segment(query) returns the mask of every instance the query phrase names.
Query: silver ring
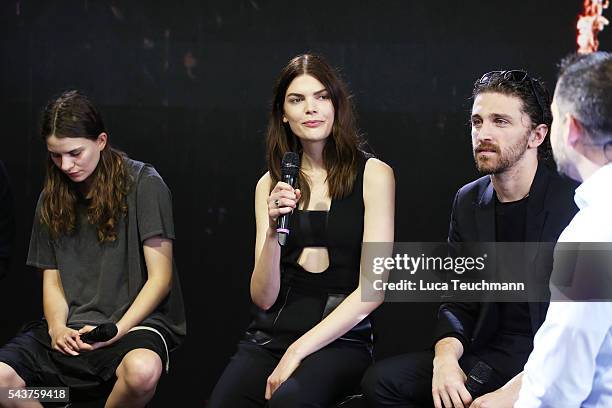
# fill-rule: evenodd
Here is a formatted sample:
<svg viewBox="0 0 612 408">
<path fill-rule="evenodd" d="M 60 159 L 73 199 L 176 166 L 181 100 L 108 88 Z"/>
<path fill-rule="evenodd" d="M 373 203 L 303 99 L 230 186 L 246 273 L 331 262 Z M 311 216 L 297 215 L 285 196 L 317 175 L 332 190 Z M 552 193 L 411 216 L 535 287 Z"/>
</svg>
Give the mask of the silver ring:
<svg viewBox="0 0 612 408">
<path fill-rule="evenodd" d="M 275 199 L 274 202 L 275 205 L 278 209 L 279 205 L 279 199 Z"/>
</svg>

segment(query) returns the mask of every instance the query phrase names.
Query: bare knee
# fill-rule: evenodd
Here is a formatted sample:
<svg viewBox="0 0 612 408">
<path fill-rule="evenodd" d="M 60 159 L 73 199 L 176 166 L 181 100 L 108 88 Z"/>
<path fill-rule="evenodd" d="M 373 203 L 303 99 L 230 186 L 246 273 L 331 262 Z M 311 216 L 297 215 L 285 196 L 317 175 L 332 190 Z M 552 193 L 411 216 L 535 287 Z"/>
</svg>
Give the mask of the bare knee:
<svg viewBox="0 0 612 408">
<path fill-rule="evenodd" d="M 7 388 L 14 388 L 25 387 L 25 382 L 17 373 L 13 368 L 8 365 L 4 363 L 0 362 L 0 387 Z"/>
<path fill-rule="evenodd" d="M 140 395 L 147 394 L 154 391 L 162 371 L 162 363 L 160 358 L 155 352 L 145 349 L 137 349 L 129 352 L 123 359 L 117 370 L 117 375 L 118 379 L 123 381 L 129 390 L 135 394 Z"/>
</svg>

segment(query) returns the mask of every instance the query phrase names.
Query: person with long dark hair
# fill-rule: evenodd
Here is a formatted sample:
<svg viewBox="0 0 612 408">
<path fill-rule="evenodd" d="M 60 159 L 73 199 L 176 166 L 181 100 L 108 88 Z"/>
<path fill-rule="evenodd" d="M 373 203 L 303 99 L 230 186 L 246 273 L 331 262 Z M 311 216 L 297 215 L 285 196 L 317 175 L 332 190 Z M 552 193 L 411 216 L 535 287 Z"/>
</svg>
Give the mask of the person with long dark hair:
<svg viewBox="0 0 612 408">
<path fill-rule="evenodd" d="M 360 150 L 362 143 L 347 88 L 334 70 L 320 56 L 305 54 L 296 57 L 283 69 L 276 83 L 267 132 L 267 151 L 268 171 L 258 182 L 255 193 L 256 236 L 255 259 L 250 288 L 254 309 L 253 319 L 237 351 L 216 385 L 209 402 L 209 407 L 257 407 L 268 403 L 268 407 L 328 406 L 357 389 L 363 373 L 371 363 L 372 335 L 368 316 L 383 300 L 362 301 L 360 281 L 360 260 L 363 242 L 393 242 L 394 226 L 394 176 L 390 167 Z M 299 153 L 301 165 L 296 189 L 280 180 L 280 164 L 285 152 Z M 278 244 L 277 220 L 280 215 L 292 213 L 291 232 L 285 247 Z"/>
<path fill-rule="evenodd" d="M 150 165 L 130 159 L 123 153 L 110 146 L 108 133 L 98 111 L 88 98 L 77 91 L 67 91 L 47 105 L 43 112 L 41 130 L 48 152 L 46 180 L 35 212 L 27 264 L 42 270 L 44 319 L 27 325 L 20 333 L 0 350 L 0 387 L 49 386 L 67 386 L 75 399 L 100 397 L 110 392 L 105 407 L 142 407 L 151 399 L 164 367 L 168 370 L 169 352 L 180 344 L 186 330 L 182 296 L 173 259 L 174 232 L 170 191 L 156 170 Z M 86 334 L 100 324 L 115 324 L 116 335 L 105 341 L 86 340 Z"/>
</svg>

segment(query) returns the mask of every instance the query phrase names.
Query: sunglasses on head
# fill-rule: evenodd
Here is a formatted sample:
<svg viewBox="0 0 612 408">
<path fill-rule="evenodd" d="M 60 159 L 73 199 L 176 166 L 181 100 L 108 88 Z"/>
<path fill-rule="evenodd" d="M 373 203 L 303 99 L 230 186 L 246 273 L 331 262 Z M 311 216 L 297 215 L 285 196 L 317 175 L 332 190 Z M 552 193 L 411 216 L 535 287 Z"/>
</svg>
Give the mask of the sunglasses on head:
<svg viewBox="0 0 612 408">
<path fill-rule="evenodd" d="M 530 77 L 526 71 L 522 70 L 506 70 L 502 71 L 491 71 L 485 74 L 479 79 L 478 84 L 486 85 L 489 84 L 494 77 L 502 77 L 504 81 L 515 83 L 520 83 L 526 80 L 528 80 L 530 84 L 532 92 L 536 99 L 543 116 L 545 113 L 544 106 L 542 102 L 534 84 L 534 80 Z"/>
</svg>

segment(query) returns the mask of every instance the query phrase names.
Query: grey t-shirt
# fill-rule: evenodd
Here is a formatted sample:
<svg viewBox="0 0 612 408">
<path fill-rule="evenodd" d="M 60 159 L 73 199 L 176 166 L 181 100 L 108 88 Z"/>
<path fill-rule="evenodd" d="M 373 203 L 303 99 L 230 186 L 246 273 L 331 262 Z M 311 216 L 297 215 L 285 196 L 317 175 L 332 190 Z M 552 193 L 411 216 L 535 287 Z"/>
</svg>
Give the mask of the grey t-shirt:
<svg viewBox="0 0 612 408">
<path fill-rule="evenodd" d="M 137 296 L 147 279 L 147 272 L 142 245 L 146 239 L 156 236 L 175 240 L 171 192 L 153 166 L 126 158 L 126 163 L 131 180 L 129 192 L 127 196 L 128 212 L 117 224 L 117 239 L 111 243 L 99 243 L 96 226 L 87 221 L 87 202 L 83 200 L 77 204 L 77 226 L 72 234 L 53 239 L 48 229 L 40 220 L 40 209 L 42 202 L 42 193 L 39 200 L 33 225 L 27 264 L 42 269 L 58 269 L 69 309 L 67 325 L 76 326 L 87 324 L 96 325 L 108 321 L 117 322 L 124 314 Z M 186 332 L 186 325 L 182 295 L 176 267 L 173 261 L 173 278 L 171 291 L 152 314 L 139 324 L 164 329 L 170 337 L 168 347 L 172 349 L 179 345 Z"/>
</svg>

